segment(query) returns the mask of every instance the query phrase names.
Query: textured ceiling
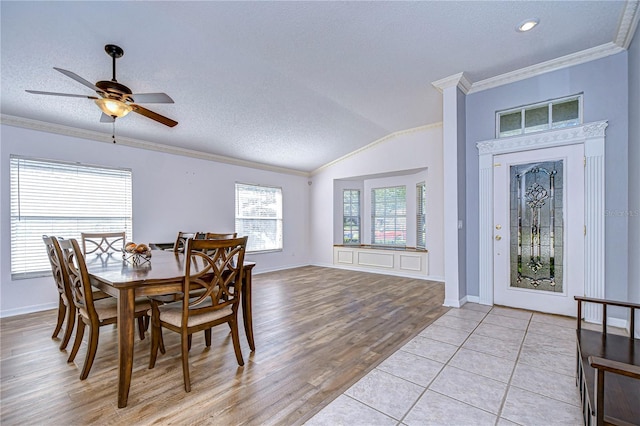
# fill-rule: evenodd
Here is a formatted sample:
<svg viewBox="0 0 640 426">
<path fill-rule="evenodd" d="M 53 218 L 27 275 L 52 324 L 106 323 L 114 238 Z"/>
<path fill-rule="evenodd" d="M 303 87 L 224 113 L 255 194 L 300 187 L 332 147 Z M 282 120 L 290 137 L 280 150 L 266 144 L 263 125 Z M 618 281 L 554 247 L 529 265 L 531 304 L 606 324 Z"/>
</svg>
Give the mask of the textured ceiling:
<svg viewBox="0 0 640 426">
<path fill-rule="evenodd" d="M 112 126 L 99 122 L 100 110 L 91 100 L 27 94 L 24 89 L 91 95 L 91 90 L 58 72 L 53 67 L 69 70 L 92 82 L 111 79 L 111 59 L 104 51 L 104 44 L 117 44 L 126 51 L 118 62 L 117 79 L 135 92 L 166 92 L 176 103 L 143 105 L 180 123 L 171 129 L 134 113 L 116 121 L 116 135 L 305 172 L 311 171 L 391 133 L 441 121 L 442 96 L 430 83 L 463 71 L 472 83 L 615 41 L 626 1 L 538 1 L 306 2 L 1 2 L 1 110 L 2 114 L 111 134 Z M 529 33 L 517 33 L 514 26 L 528 17 L 540 17 L 541 24 Z"/>
</svg>

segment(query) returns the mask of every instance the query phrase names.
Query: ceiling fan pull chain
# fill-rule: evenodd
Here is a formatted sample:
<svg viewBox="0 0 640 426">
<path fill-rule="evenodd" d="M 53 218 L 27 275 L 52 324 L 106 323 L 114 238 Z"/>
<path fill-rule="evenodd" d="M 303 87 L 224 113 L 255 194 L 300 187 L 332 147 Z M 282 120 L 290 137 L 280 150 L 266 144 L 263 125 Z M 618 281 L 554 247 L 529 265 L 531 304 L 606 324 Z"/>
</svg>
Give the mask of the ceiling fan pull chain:
<svg viewBox="0 0 640 426">
<path fill-rule="evenodd" d="M 115 135 L 115 118 L 114 116 L 114 120 L 112 124 L 112 141 L 115 145 L 116 142 Z"/>
</svg>

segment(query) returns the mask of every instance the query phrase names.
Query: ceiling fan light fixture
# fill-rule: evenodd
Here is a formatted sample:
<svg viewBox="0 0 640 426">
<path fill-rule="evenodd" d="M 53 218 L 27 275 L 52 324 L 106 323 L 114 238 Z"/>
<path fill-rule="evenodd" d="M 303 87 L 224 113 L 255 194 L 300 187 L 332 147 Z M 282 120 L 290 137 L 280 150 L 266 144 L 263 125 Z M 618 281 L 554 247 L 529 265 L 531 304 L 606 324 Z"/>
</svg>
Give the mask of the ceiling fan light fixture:
<svg viewBox="0 0 640 426">
<path fill-rule="evenodd" d="M 106 98 L 96 99 L 95 102 L 102 111 L 106 114 L 110 116 L 120 118 L 125 116 L 134 109 L 129 105 L 123 102 L 116 99 Z"/>
</svg>

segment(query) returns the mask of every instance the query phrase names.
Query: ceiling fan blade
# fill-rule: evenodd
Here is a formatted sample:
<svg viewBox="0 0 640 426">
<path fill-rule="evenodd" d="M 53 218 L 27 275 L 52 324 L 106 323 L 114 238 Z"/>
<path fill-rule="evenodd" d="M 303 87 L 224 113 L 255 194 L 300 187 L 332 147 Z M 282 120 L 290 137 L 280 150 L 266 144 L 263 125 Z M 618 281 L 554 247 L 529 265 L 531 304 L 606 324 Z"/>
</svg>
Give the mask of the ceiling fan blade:
<svg viewBox="0 0 640 426">
<path fill-rule="evenodd" d="M 130 95 L 134 102 L 139 103 L 174 103 L 173 99 L 165 93 L 139 93 Z"/>
<path fill-rule="evenodd" d="M 55 67 L 54 68 L 54 69 L 73 79 L 78 82 L 93 90 L 98 92 L 102 91 L 92 83 L 88 81 L 74 73 L 70 71 Z"/>
<path fill-rule="evenodd" d="M 53 92 L 40 91 L 30 90 L 25 90 L 26 92 L 34 94 L 45 95 L 59 96 L 68 97 L 75 97 L 89 99 L 99 99 L 98 97 L 94 96 L 80 95 L 63 93 Z"/>
<path fill-rule="evenodd" d="M 104 113 L 101 114 L 100 122 L 105 123 L 112 123 L 116 120 L 111 116 L 110 116 Z"/>
<path fill-rule="evenodd" d="M 177 126 L 178 122 L 168 118 L 135 104 L 131 104 L 133 111 L 144 116 L 154 120 L 167 126 L 172 127 Z"/>
</svg>

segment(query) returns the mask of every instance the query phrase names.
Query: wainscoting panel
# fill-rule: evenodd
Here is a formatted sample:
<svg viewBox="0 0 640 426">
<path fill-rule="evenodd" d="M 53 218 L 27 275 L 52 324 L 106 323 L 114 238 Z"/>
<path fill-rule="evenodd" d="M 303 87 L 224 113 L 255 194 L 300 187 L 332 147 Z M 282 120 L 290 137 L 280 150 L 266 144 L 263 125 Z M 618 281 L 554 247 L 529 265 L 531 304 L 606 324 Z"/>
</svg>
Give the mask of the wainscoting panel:
<svg viewBox="0 0 640 426">
<path fill-rule="evenodd" d="M 418 251 L 414 249 L 395 249 L 375 248 L 367 246 L 334 246 L 334 265 L 356 269 L 369 270 L 373 272 L 382 272 L 385 270 L 398 273 L 398 275 L 406 275 L 424 277 L 428 275 L 428 251 Z"/>
</svg>

